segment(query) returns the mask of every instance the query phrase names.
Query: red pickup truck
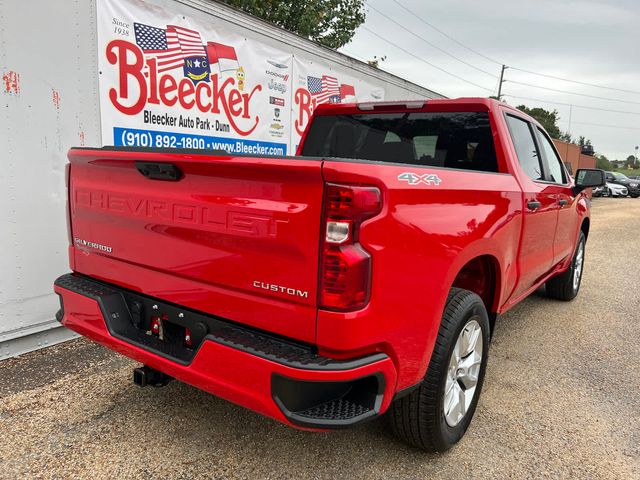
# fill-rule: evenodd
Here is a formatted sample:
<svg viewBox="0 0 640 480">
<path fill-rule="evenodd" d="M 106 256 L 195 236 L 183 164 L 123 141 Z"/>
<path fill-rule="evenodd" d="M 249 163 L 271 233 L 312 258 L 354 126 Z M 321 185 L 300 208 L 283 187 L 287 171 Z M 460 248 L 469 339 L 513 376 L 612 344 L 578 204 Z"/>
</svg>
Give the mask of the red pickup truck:
<svg viewBox="0 0 640 480">
<path fill-rule="evenodd" d="M 404 440 L 426 450 L 444 451 L 462 438 L 474 413 L 482 385 L 494 320 L 543 284 L 553 299 L 572 300 L 579 290 L 590 221 L 585 188 L 605 184 L 602 170 L 577 170 L 575 183 L 568 175 L 548 135 L 535 120 L 504 104 L 487 98 L 319 106 L 294 158 L 235 156 L 224 152 L 111 148 L 70 150 L 68 174 L 70 272 L 54 281 L 60 300 L 59 320 L 65 326 L 145 365 L 133 372 L 137 385 L 163 385 L 173 377 L 289 425 L 314 430 L 349 427 L 387 412 L 393 429 Z"/>
</svg>

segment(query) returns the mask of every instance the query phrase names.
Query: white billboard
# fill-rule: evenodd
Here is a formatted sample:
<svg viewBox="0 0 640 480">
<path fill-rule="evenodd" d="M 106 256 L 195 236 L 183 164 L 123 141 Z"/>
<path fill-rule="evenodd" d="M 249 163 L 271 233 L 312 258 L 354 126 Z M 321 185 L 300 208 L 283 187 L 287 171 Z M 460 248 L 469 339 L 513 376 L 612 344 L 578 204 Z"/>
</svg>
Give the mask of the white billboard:
<svg viewBox="0 0 640 480">
<path fill-rule="evenodd" d="M 141 1 L 101 0 L 98 4 L 99 83 L 102 124 L 102 141 L 104 145 L 156 147 L 223 149 L 233 153 L 284 155 L 288 153 L 290 118 L 285 114 L 290 108 L 290 76 L 292 55 L 246 38 L 211 23 L 200 23 L 189 18 Z"/>
<path fill-rule="evenodd" d="M 294 155 L 300 137 L 316 105 L 328 102 L 337 103 L 361 100 L 382 100 L 385 88 L 368 83 L 309 59 L 297 58 L 291 53 L 245 37 L 214 23 L 203 23 L 188 17 L 139 0 L 99 0 L 98 5 L 98 53 L 102 138 L 103 145 L 213 149 L 221 149 L 229 152 L 262 155 Z"/>
<path fill-rule="evenodd" d="M 313 60 L 298 57 L 294 57 L 293 63 L 292 92 L 292 112 L 291 151 L 295 153 L 300 139 L 316 106 L 325 103 L 346 103 L 384 100 L 385 92 L 384 88 L 354 77 L 347 72 Z"/>
</svg>

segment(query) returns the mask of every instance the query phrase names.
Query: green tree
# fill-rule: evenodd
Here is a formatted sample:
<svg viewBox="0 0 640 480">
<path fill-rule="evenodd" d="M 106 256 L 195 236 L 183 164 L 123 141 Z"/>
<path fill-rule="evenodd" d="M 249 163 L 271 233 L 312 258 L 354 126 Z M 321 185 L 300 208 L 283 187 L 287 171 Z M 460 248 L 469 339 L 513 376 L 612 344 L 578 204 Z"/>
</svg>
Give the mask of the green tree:
<svg viewBox="0 0 640 480">
<path fill-rule="evenodd" d="M 365 18 L 364 0 L 223 0 L 225 3 L 258 17 L 285 29 L 320 43 L 330 48 L 336 49 L 348 43 L 354 35 L 356 28 L 364 22 Z"/>
<path fill-rule="evenodd" d="M 614 170 L 614 167 L 610 161 L 606 156 L 597 154 L 594 156 L 596 160 L 596 168 L 602 169 L 606 171 L 610 171 Z"/>
<path fill-rule="evenodd" d="M 570 133 L 566 132 L 561 132 L 559 139 L 560 140 L 567 143 L 574 143 L 574 141 Z"/>
<path fill-rule="evenodd" d="M 557 139 L 561 137 L 562 133 L 557 124 L 560 118 L 557 110 L 550 111 L 539 107 L 533 108 L 529 108 L 524 105 L 518 105 L 516 108 L 531 116 L 539 122 L 551 137 Z"/>
</svg>

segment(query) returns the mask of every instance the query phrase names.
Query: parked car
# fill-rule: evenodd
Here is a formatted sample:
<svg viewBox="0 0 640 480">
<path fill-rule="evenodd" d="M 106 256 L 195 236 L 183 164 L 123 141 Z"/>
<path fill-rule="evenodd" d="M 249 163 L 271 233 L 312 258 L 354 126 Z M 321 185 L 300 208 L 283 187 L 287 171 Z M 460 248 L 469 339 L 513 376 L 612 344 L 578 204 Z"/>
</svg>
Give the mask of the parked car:
<svg viewBox="0 0 640 480">
<path fill-rule="evenodd" d="M 607 184 L 617 184 L 626 187 L 628 195 L 634 198 L 640 197 L 640 181 L 631 179 L 625 175 L 621 173 L 617 172 L 606 172 L 606 178 Z"/>
<path fill-rule="evenodd" d="M 568 302 L 578 295 L 590 225 L 590 204 L 583 190 L 605 184 L 603 170 L 581 169 L 571 181 L 549 136 L 535 119 L 512 107 L 490 99 L 451 99 L 373 104 L 319 105 L 295 157 L 233 155 L 218 151 L 119 148 L 71 149 L 68 173 L 70 265 L 73 272 L 54 281 L 62 305 L 56 316 L 63 325 L 145 365 L 133 371 L 137 385 L 162 385 L 173 377 L 292 426 L 315 430 L 349 427 L 388 412 L 392 426 L 398 437 L 425 450 L 445 451 L 461 439 L 472 419 L 482 387 L 494 320 L 545 283 L 548 296 Z"/>
<path fill-rule="evenodd" d="M 606 196 L 613 197 L 626 197 L 629 193 L 627 188 L 623 185 L 608 182 L 606 185 Z"/>
<path fill-rule="evenodd" d="M 592 195 L 593 197 L 597 197 L 608 196 L 608 191 L 606 191 L 605 186 L 601 186 L 597 187 L 592 188 Z"/>
</svg>

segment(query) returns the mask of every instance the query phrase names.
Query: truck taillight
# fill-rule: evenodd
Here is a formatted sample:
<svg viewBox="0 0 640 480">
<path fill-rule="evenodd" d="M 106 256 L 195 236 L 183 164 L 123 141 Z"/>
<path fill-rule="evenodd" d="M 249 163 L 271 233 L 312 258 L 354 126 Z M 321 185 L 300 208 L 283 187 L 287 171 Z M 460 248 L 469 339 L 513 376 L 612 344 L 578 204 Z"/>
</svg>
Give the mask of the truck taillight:
<svg viewBox="0 0 640 480">
<path fill-rule="evenodd" d="M 364 307 L 369 299 L 371 272 L 371 256 L 359 243 L 359 227 L 362 222 L 378 214 L 382 207 L 381 193 L 378 187 L 326 184 L 323 223 L 322 260 L 321 258 L 319 303 L 321 308 L 342 311 L 355 310 Z"/>
<path fill-rule="evenodd" d="M 67 163 L 65 166 L 65 175 L 66 197 L 65 209 L 66 211 L 66 218 L 67 232 L 69 245 L 73 245 L 73 240 L 71 226 L 71 215 L 70 210 L 71 202 L 70 191 L 71 193 L 70 178 L 70 174 L 71 164 Z"/>
</svg>

